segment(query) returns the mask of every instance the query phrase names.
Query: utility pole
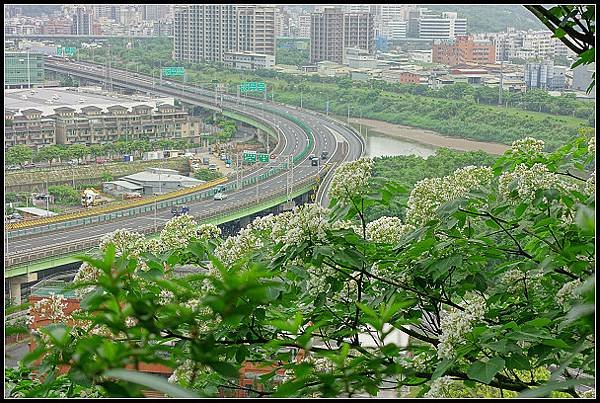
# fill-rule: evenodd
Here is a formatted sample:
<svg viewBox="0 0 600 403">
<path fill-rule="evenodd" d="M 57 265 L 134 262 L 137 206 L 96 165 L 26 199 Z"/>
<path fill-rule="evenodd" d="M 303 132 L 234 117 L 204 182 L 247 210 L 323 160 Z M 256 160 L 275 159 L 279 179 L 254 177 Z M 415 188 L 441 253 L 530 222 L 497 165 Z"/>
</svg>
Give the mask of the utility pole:
<svg viewBox="0 0 600 403">
<path fill-rule="evenodd" d="M 502 106 L 502 102 L 503 84 L 503 59 L 501 62 L 500 76 L 499 91 L 499 98 L 498 105 L 501 106 Z"/>
<path fill-rule="evenodd" d="M 301 95 L 300 104 L 300 108 L 303 109 L 303 92 L 301 89 Z"/>
<path fill-rule="evenodd" d="M 348 105 L 347 123 L 349 124 L 350 114 L 350 109 Z"/>
<path fill-rule="evenodd" d="M 326 103 L 326 113 L 327 117 L 329 113 L 329 102 L 331 101 L 327 100 Z"/>
</svg>

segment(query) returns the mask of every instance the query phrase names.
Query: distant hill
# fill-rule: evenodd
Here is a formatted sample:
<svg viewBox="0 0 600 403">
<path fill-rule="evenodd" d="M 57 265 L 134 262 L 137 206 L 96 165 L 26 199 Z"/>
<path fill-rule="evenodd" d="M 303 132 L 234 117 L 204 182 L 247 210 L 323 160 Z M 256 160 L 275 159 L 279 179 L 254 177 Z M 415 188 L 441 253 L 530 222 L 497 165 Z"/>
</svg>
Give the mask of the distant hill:
<svg viewBox="0 0 600 403">
<path fill-rule="evenodd" d="M 460 17 L 467 18 L 467 27 L 468 33 L 498 32 L 505 31 L 507 27 L 514 27 L 515 29 L 522 30 L 532 29 L 536 30 L 547 29 L 531 12 L 521 5 L 424 5 L 422 6 L 435 11 L 440 11 L 457 12 Z"/>
</svg>

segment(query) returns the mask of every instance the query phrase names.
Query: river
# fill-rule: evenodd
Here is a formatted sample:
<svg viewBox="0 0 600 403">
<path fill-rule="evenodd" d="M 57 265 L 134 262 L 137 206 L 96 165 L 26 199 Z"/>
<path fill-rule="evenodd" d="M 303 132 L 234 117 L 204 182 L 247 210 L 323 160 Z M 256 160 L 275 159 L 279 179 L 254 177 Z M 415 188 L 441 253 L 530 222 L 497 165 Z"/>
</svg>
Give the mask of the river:
<svg viewBox="0 0 600 403">
<path fill-rule="evenodd" d="M 367 139 L 366 156 L 371 157 L 393 156 L 400 155 L 414 155 L 426 158 L 431 155 L 434 155 L 436 148 L 432 146 L 428 146 L 413 142 L 404 141 L 399 139 L 379 134 L 372 134 L 368 133 Z"/>
</svg>

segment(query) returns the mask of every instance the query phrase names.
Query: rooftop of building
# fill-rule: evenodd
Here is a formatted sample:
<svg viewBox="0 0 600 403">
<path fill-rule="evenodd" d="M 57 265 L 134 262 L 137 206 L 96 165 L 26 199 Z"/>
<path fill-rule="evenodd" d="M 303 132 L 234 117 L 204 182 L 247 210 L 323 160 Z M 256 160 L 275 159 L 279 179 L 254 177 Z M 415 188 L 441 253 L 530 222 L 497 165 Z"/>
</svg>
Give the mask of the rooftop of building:
<svg viewBox="0 0 600 403">
<path fill-rule="evenodd" d="M 121 180 L 135 183 L 164 182 L 179 182 L 183 184 L 183 186 L 193 186 L 201 184 L 205 182 L 194 178 L 177 174 L 176 171 L 157 168 L 149 168 L 148 170 L 119 178 Z"/>
<path fill-rule="evenodd" d="M 34 207 L 16 207 L 15 210 L 29 214 L 37 216 L 42 217 L 56 216 L 58 214 L 51 211 Z"/>
<path fill-rule="evenodd" d="M 141 190 L 144 188 L 143 187 L 124 180 L 118 180 L 114 181 L 104 182 L 106 184 L 111 184 L 119 186 L 129 190 L 135 191 L 136 190 Z"/>
<path fill-rule="evenodd" d="M 21 112 L 27 109 L 36 109 L 41 111 L 43 115 L 53 114 L 56 109 L 60 107 L 69 107 L 74 108 L 77 112 L 81 112 L 82 108 L 93 106 L 100 108 L 104 111 L 109 107 L 120 105 L 129 108 L 143 104 L 155 108 L 158 103 L 174 105 L 174 98 L 152 98 L 144 96 L 127 96 L 102 90 L 100 87 L 55 87 L 53 88 L 15 89 L 5 89 L 4 94 L 4 101 L 5 109 Z"/>
</svg>

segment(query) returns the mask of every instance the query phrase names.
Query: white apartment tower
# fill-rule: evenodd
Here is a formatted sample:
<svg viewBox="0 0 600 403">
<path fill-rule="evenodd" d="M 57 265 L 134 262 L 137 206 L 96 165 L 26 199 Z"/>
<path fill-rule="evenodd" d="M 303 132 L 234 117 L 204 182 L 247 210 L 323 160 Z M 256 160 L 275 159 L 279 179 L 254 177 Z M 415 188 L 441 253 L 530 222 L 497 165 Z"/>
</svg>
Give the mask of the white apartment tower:
<svg viewBox="0 0 600 403">
<path fill-rule="evenodd" d="M 270 6 L 237 4 L 202 5 L 204 4 L 183 5 L 177 4 L 175 8 L 174 27 L 174 58 L 178 60 L 192 62 L 208 61 L 223 62 L 225 52 L 251 52 L 259 54 L 275 55 L 275 8 Z"/>
</svg>

